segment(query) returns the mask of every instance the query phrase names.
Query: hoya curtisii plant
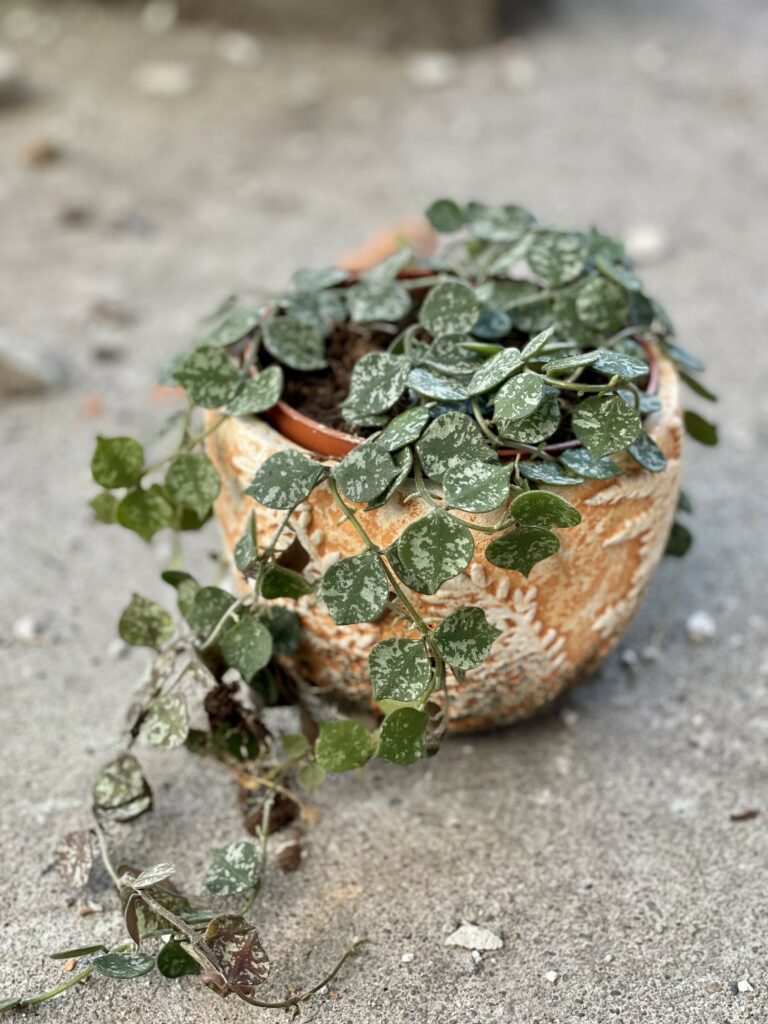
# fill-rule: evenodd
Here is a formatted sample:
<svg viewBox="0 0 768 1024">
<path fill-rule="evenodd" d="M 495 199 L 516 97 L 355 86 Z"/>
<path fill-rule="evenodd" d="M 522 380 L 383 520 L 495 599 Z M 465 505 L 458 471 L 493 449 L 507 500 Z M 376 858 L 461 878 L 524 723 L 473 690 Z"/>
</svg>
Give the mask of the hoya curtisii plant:
<svg viewBox="0 0 768 1024">
<path fill-rule="evenodd" d="M 579 529 L 580 513 L 557 489 L 618 477 L 634 464 L 651 473 L 664 472 L 666 459 L 645 428 L 646 418 L 660 408 L 650 370 L 658 352 L 669 357 L 698 396 L 714 398 L 694 376 L 704 367 L 678 345 L 669 316 L 645 290 L 620 244 L 594 230 L 574 233 L 539 223 L 522 208 L 438 200 L 426 214 L 447 243 L 433 260 L 417 262 L 407 247 L 360 276 L 333 268 L 297 271 L 291 289 L 259 308 L 227 302 L 192 348 L 167 367 L 162 380 L 185 390 L 186 406 L 164 426 L 158 453 L 130 437 L 99 438 L 90 468 L 102 490 L 91 502 L 97 520 L 133 531 L 147 542 L 167 531 L 175 537 L 173 560 L 161 576 L 176 592 L 177 616 L 154 601 L 135 594 L 118 622 L 122 640 L 154 651 L 149 672 L 130 710 L 120 751 L 100 772 L 93 790 L 94 827 L 66 836 L 56 854 L 61 871 L 77 888 L 86 885 L 97 848 L 123 903 L 127 940 L 54 953 L 79 962 L 72 979 L 38 996 L 5 1000 L 0 1009 L 24 1008 L 46 1000 L 96 974 L 126 980 L 157 969 L 168 977 L 197 974 L 213 990 L 264 1006 L 296 1006 L 319 986 L 269 1002 L 253 995 L 267 977 L 270 962 L 249 919 L 263 881 L 269 831 L 290 817 L 327 774 L 355 769 L 377 757 L 405 766 L 436 750 L 447 723 L 453 680 L 482 665 L 500 632 L 477 606 L 460 608 L 441 621 L 422 616 L 412 595 L 433 595 L 472 563 L 478 535 L 487 542 L 483 556 L 496 567 L 527 577 L 539 562 L 559 551 L 561 529 Z M 327 460 L 286 447 L 262 464 L 246 491 L 254 508 L 234 553 L 241 594 L 199 581 L 182 561 L 182 537 L 207 525 L 222 484 L 205 443 L 230 417 L 266 414 L 282 396 L 287 375 L 316 379 L 327 371 L 329 337 L 339 329 L 368 340 L 370 349 L 355 365 L 341 412 L 360 442 L 342 461 Z M 238 842 L 214 851 L 205 884 L 212 896 L 245 899 L 233 913 L 193 906 L 171 882 L 172 866 L 115 867 L 110 846 L 116 825 L 150 811 L 154 797 L 135 753 L 139 744 L 171 750 L 182 746 L 218 759 L 249 790 L 258 843 Z M 339 626 L 369 622 L 391 612 L 403 619 L 403 636 L 375 644 L 369 654 L 370 680 L 383 719 L 374 727 L 334 716 L 290 662 L 300 642 L 300 618 L 292 604 L 321 601 Z M 328 488 L 342 520 L 359 535 L 361 553 L 335 561 L 318 582 L 289 566 L 293 519 L 316 488 Z M 368 520 L 398 490 L 422 512 L 386 549 L 376 545 Z M 268 727 L 269 706 L 295 704 L 303 730 L 275 738 Z M 686 429 L 704 444 L 716 443 L 716 429 L 695 412 L 685 412 Z M 670 538 L 670 553 L 685 554 L 691 534 L 677 523 Z M 190 711 L 202 712 L 207 726 L 190 726 Z M 320 985 L 334 977 L 353 945 Z"/>
</svg>

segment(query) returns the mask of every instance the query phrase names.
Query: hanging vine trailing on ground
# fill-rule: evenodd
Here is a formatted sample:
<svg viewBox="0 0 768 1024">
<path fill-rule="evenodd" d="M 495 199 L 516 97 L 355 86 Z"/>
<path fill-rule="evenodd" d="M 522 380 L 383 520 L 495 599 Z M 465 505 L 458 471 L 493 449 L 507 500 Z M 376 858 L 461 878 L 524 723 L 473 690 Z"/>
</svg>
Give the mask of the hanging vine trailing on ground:
<svg viewBox="0 0 768 1024">
<path fill-rule="evenodd" d="M 665 353 L 699 397 L 714 398 L 694 375 L 704 367 L 678 345 L 664 307 L 646 294 L 620 244 L 595 231 L 564 231 L 539 223 L 521 208 L 438 200 L 427 213 L 434 228 L 450 237 L 437 258 L 419 264 L 406 246 L 363 275 L 333 268 L 297 271 L 292 289 L 261 310 L 228 302 L 193 349 L 174 360 L 162 379 L 185 390 L 186 406 L 162 432 L 177 431 L 177 444 L 154 459 L 131 437 L 99 438 L 90 468 L 101 491 L 91 502 L 96 520 L 131 530 L 148 542 L 167 529 L 177 538 L 206 526 L 222 483 L 205 450 L 206 439 L 230 417 L 260 415 L 279 402 L 288 373 L 319 381 L 326 372 L 328 338 L 339 329 L 388 340 L 356 360 L 340 413 L 362 443 L 331 465 L 288 447 L 262 463 L 246 492 L 255 505 L 233 559 L 248 591 L 238 598 L 219 586 L 202 584 L 176 560 L 161 576 L 175 590 L 179 620 L 157 603 L 135 593 L 118 622 L 123 641 L 153 650 L 152 665 L 129 713 L 122 749 L 100 772 L 93 789 L 94 827 L 65 837 L 56 854 L 60 870 L 76 888 L 86 885 L 97 847 L 120 897 L 129 940 L 54 953 L 82 965 L 70 980 L 40 995 L 6 1000 L 0 1010 L 25 1009 L 99 975 L 122 980 L 157 970 L 168 977 L 196 975 L 213 990 L 261 1006 L 296 1007 L 320 986 L 270 1001 L 253 995 L 269 974 L 269 960 L 248 918 L 263 883 L 269 830 L 294 818 L 302 800 L 331 773 L 350 771 L 376 757 L 405 766 L 435 752 L 446 727 L 452 679 L 482 665 L 500 632 L 478 607 L 462 607 L 441 621 L 425 621 L 409 595 L 433 595 L 472 563 L 477 532 L 491 538 L 484 555 L 493 565 L 525 576 L 560 549 L 559 529 L 579 529 L 580 512 L 561 495 L 544 489 L 618 477 L 632 462 L 650 473 L 664 472 L 665 457 L 643 425 L 660 406 L 652 386 L 652 352 Z M 244 898 L 240 912 L 220 914 L 192 906 L 172 883 L 173 866 L 163 864 L 141 871 L 113 866 L 109 830 L 150 810 L 154 797 L 134 751 L 138 743 L 164 749 L 187 748 L 219 760 L 249 789 L 248 817 L 260 840 L 213 850 L 205 884 L 212 896 Z M 317 720 L 310 680 L 300 679 L 290 661 L 300 642 L 300 617 L 287 603 L 305 598 L 323 601 L 337 625 L 371 622 L 394 610 L 407 625 L 405 636 L 379 641 L 369 652 L 370 681 L 383 720 L 372 731 L 356 719 Z M 359 553 L 331 563 L 318 586 L 283 563 L 293 518 L 315 489 L 325 487 L 362 544 Z M 401 488 L 423 503 L 424 512 L 386 549 L 376 546 L 365 519 Z M 304 731 L 273 737 L 264 713 L 277 703 L 297 706 Z M 716 443 L 716 429 L 694 411 L 685 413 L 687 431 L 704 444 Z M 684 555 L 692 538 L 679 522 L 670 534 L 670 553 Z M 278 527 L 261 536 L 258 507 L 284 512 Z M 190 726 L 192 706 L 202 709 L 208 727 Z M 320 985 L 332 978 L 355 947 L 353 943 Z M 217 410 L 208 426 L 198 422 L 201 410 Z"/>
</svg>

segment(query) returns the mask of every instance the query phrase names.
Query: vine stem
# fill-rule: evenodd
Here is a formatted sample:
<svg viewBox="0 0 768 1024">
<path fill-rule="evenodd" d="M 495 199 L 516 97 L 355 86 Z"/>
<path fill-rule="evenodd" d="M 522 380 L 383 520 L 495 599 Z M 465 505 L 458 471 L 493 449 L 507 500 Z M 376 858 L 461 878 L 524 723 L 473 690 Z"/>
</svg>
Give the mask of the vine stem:
<svg viewBox="0 0 768 1024">
<path fill-rule="evenodd" d="M 199 649 L 202 651 L 208 649 L 216 640 L 228 619 L 233 615 L 251 599 L 250 593 L 237 599 L 227 610 L 221 617 Z"/>
<path fill-rule="evenodd" d="M 559 378 L 553 378 L 545 375 L 541 375 L 544 382 L 548 384 L 564 390 L 569 390 L 586 393 L 586 392 L 599 393 L 616 390 L 617 385 L 621 384 L 619 376 L 613 376 L 606 385 L 592 385 L 573 382 Z"/>
<path fill-rule="evenodd" d="M 244 904 L 240 911 L 240 916 L 244 917 L 256 902 L 262 887 L 267 858 L 267 845 L 271 814 L 274 801 L 274 793 L 270 793 L 265 800 L 260 828 L 260 841 L 259 872 L 251 894 Z"/>
<path fill-rule="evenodd" d="M 60 985 L 30 998 L 20 1000 L 16 1007 L 18 1009 L 25 1009 L 37 1005 L 54 998 L 77 985 L 84 982 L 87 978 L 95 969 L 92 963 L 76 975 Z M 128 950 L 132 944 L 126 943 L 114 948 L 111 952 L 119 953 Z"/>
</svg>

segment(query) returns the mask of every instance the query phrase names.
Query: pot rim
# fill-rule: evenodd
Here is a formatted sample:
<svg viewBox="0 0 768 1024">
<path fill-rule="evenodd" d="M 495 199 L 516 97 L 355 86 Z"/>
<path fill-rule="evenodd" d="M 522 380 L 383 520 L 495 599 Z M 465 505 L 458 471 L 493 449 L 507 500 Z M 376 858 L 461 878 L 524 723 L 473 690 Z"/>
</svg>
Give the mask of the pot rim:
<svg viewBox="0 0 768 1024">
<path fill-rule="evenodd" d="M 365 439 L 327 426 L 298 411 L 280 399 L 273 407 L 260 415 L 288 440 L 300 445 L 313 454 L 329 458 L 342 458 L 365 441 Z M 652 397 L 658 393 L 660 372 L 658 356 L 653 345 L 641 338 L 635 338 L 647 354 L 649 366 L 648 381 L 644 393 Z M 543 446 L 542 451 L 547 454 L 557 454 L 566 450 L 582 447 L 582 443 L 575 438 Z M 518 457 L 526 459 L 531 453 L 520 449 L 506 448 L 498 449 L 497 453 L 505 462 Z M 433 268 L 416 268 L 401 272 L 398 277 L 406 279 L 416 279 L 435 274 Z M 353 283 L 361 278 L 360 273 L 350 272 L 346 283 Z"/>
</svg>

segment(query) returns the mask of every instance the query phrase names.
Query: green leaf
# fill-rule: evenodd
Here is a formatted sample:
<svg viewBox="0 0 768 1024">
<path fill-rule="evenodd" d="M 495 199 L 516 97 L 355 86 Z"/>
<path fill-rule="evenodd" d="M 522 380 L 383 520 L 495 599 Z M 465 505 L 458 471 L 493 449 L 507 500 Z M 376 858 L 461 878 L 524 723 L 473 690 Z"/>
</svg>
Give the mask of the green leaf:
<svg viewBox="0 0 768 1024">
<path fill-rule="evenodd" d="M 647 376 L 649 372 L 649 367 L 643 359 L 627 354 L 600 348 L 597 352 L 598 358 L 592 363 L 592 369 L 604 376 L 611 378 L 615 376 L 624 381 L 630 381 L 639 380 Z"/>
<path fill-rule="evenodd" d="M 641 291 L 643 287 L 642 281 L 637 276 L 620 264 L 612 260 L 605 255 L 598 255 L 594 261 L 599 270 L 618 285 L 627 290 L 632 292 Z"/>
<path fill-rule="evenodd" d="M 299 573 L 279 565 L 273 564 L 268 567 L 262 579 L 261 592 L 263 597 L 269 600 L 285 597 L 295 600 L 312 592 L 313 586 Z"/>
<path fill-rule="evenodd" d="M 258 311 L 235 307 L 229 310 L 224 316 L 201 340 L 202 345 L 223 348 L 237 343 L 254 331 L 259 324 L 260 318 Z"/>
<path fill-rule="evenodd" d="M 326 472 L 323 466 L 290 449 L 277 452 L 264 462 L 256 473 L 250 485 L 244 493 L 268 508 L 284 510 L 291 509 L 305 499 L 324 476 Z"/>
<path fill-rule="evenodd" d="M 309 743 L 306 736 L 301 733 L 284 733 L 281 737 L 282 746 L 286 757 L 290 760 L 294 760 L 303 756 L 309 749 Z"/>
<path fill-rule="evenodd" d="M 583 237 L 573 233 L 554 231 L 544 231 L 536 234 L 527 254 L 527 259 L 531 270 L 552 285 L 558 287 L 565 285 L 579 277 L 585 268 L 588 250 Z"/>
<path fill-rule="evenodd" d="M 334 267 L 323 267 L 319 268 L 303 268 L 294 272 L 291 278 L 297 290 L 302 291 L 317 291 L 336 286 L 346 281 L 349 273 L 345 270 Z"/>
<path fill-rule="evenodd" d="M 280 299 L 280 305 L 291 317 L 313 326 L 325 336 L 329 334 L 334 324 L 343 322 L 348 316 L 343 292 L 326 290 L 324 291 L 298 291 L 285 294 Z"/>
<path fill-rule="evenodd" d="M 450 233 L 458 230 L 465 224 L 464 215 L 460 207 L 454 201 L 447 199 L 440 199 L 433 202 L 427 210 L 426 216 L 433 228 L 437 231 L 443 233 Z"/>
<path fill-rule="evenodd" d="M 479 513 L 492 511 L 502 505 L 509 493 L 509 469 L 501 465 L 476 462 L 454 467 L 446 473 L 443 482 L 445 500 L 449 506 L 468 512 Z"/>
<path fill-rule="evenodd" d="M 410 589 L 423 595 L 433 595 L 438 588 L 420 578 L 411 570 L 404 565 L 397 551 L 397 542 L 394 542 L 383 552 L 396 576 Z"/>
<path fill-rule="evenodd" d="M 695 412 L 687 409 L 684 413 L 684 422 L 686 431 L 692 438 L 705 445 L 712 446 L 718 444 L 718 433 L 716 425 L 709 422 Z"/>
<path fill-rule="evenodd" d="M 236 568 L 243 573 L 251 571 L 259 559 L 258 545 L 257 522 L 255 511 L 252 510 L 249 514 L 247 525 L 243 534 L 238 540 L 234 549 L 234 560 Z"/>
<path fill-rule="evenodd" d="M 558 429 L 561 417 L 557 390 L 546 386 L 543 400 L 537 409 L 529 415 L 515 421 L 501 421 L 496 424 L 497 430 L 503 440 L 530 445 L 535 445 L 552 436 Z"/>
<path fill-rule="evenodd" d="M 173 620 L 169 613 L 155 603 L 134 593 L 131 600 L 120 617 L 118 629 L 120 637 L 128 644 L 138 646 L 146 646 L 158 649 L 173 636 Z"/>
<path fill-rule="evenodd" d="M 111 493 L 104 491 L 93 498 L 89 503 L 93 511 L 96 521 L 106 524 L 111 524 L 117 521 L 116 513 L 119 502 L 117 498 Z"/>
<path fill-rule="evenodd" d="M 188 954 L 179 940 L 170 938 L 157 955 L 157 968 L 163 976 L 172 979 L 188 975 L 196 975 L 200 973 L 200 965 Z"/>
<path fill-rule="evenodd" d="M 432 667 L 423 641 L 394 638 L 379 642 L 371 650 L 368 661 L 370 677 L 375 700 L 389 699 L 406 702 L 417 700 L 424 692 L 431 678 Z"/>
<path fill-rule="evenodd" d="M 299 616 L 292 610 L 276 604 L 269 609 L 269 616 L 263 620 L 272 637 L 274 655 L 287 656 L 295 653 L 299 645 L 301 637 L 301 628 Z"/>
<path fill-rule="evenodd" d="M 138 533 L 147 543 L 161 529 L 171 526 L 173 521 L 173 509 L 164 496 L 160 487 L 154 484 L 148 491 L 138 489 L 127 494 L 119 504 L 116 512 L 117 522 L 124 527 Z"/>
<path fill-rule="evenodd" d="M 513 518 L 519 523 L 525 526 L 536 526 L 548 528 L 559 527 L 572 527 L 581 522 L 582 518 L 581 514 L 574 506 L 558 495 L 545 491 L 527 491 L 520 495 L 513 501 L 509 511 Z"/>
<path fill-rule="evenodd" d="M 204 883 L 209 892 L 219 896 L 232 896 L 243 892 L 252 888 L 258 879 L 258 869 L 259 863 L 256 848 L 249 842 L 235 842 L 223 848 L 215 848 L 210 851 L 210 866 L 205 876 Z"/>
<path fill-rule="evenodd" d="M 533 361 L 542 356 L 542 355 L 554 333 L 554 327 L 548 327 L 530 339 L 522 349 L 521 354 L 523 361 Z"/>
<path fill-rule="evenodd" d="M 138 953 L 119 953 L 115 952 L 93 959 L 92 966 L 98 973 L 115 980 L 131 980 L 146 974 L 155 967 L 155 957 Z"/>
<path fill-rule="evenodd" d="M 522 357 L 520 351 L 515 348 L 506 348 L 494 356 L 475 372 L 468 386 L 468 396 L 476 396 L 489 391 L 503 383 L 517 371 L 522 366 Z"/>
<path fill-rule="evenodd" d="M 320 585 L 319 594 L 337 625 L 343 625 L 373 621 L 384 611 L 389 595 L 389 582 L 376 552 L 367 550 L 357 555 L 342 559 L 327 570 Z"/>
<path fill-rule="evenodd" d="M 93 800 L 97 809 L 107 814 L 115 821 L 128 821 L 152 808 L 152 795 L 149 786 L 144 778 L 138 761 L 131 754 L 123 754 L 103 767 L 96 778 L 93 791 Z"/>
<path fill-rule="evenodd" d="M 361 275 L 361 279 L 366 282 L 381 285 L 387 284 L 395 280 L 414 259 L 413 250 L 407 245 L 401 245 L 396 251 L 370 268 Z"/>
<path fill-rule="evenodd" d="M 554 315 L 554 306 L 551 297 L 543 296 L 525 301 L 521 300 L 509 310 L 513 318 L 513 322 L 516 328 L 529 335 L 535 335 L 548 329 L 553 325 Z"/>
<path fill-rule="evenodd" d="M 559 549 L 560 543 L 556 535 L 544 528 L 531 526 L 518 526 L 517 528 L 492 540 L 486 549 L 486 558 L 492 564 L 504 569 L 515 570 L 527 577 L 537 563 L 556 553 Z"/>
<path fill-rule="evenodd" d="M 468 670 L 479 666 L 485 661 L 495 640 L 501 635 L 502 631 L 489 624 L 482 609 L 474 607 L 460 609 L 447 617 L 432 635 L 432 640 L 443 658 L 450 665 L 461 670 Z"/>
<path fill-rule="evenodd" d="M 364 355 L 356 362 L 351 377 L 349 394 L 343 405 L 344 409 L 349 408 L 359 415 L 374 415 L 385 412 L 398 402 L 405 389 L 410 367 L 409 360 L 401 356 L 384 353 L 371 352 Z"/>
<path fill-rule="evenodd" d="M 436 284 L 431 288 L 423 302 L 419 314 L 419 322 L 435 337 L 446 334 L 462 334 L 470 332 L 478 320 L 481 309 L 481 304 L 471 287 L 459 281 L 447 281 Z"/>
<path fill-rule="evenodd" d="M 196 592 L 191 610 L 186 619 L 200 640 L 206 640 L 230 607 L 235 603 L 235 598 L 229 593 L 217 587 L 210 586 L 199 588 Z M 233 617 L 230 621 L 230 629 L 236 623 Z"/>
<path fill-rule="evenodd" d="M 334 773 L 347 771 L 361 766 L 369 760 L 371 751 L 369 734 L 361 723 L 351 720 L 321 722 L 319 735 L 315 747 L 317 762 L 325 771 Z"/>
<path fill-rule="evenodd" d="M 362 324 L 378 321 L 398 322 L 410 312 L 412 302 L 410 292 L 399 282 L 380 283 L 368 281 L 362 281 L 346 291 L 351 321 Z"/>
<path fill-rule="evenodd" d="M 223 976 L 205 982 L 224 996 L 235 989 L 250 995 L 255 988 L 266 981 L 270 968 L 269 958 L 260 943 L 256 929 L 240 916 L 229 915 L 215 918 L 209 924 L 204 936 L 204 941 L 213 954 L 212 958 L 221 968 Z"/>
<path fill-rule="evenodd" d="M 205 455 L 185 453 L 178 456 L 170 465 L 165 480 L 165 492 L 174 506 L 190 508 L 201 516 L 205 515 L 220 492 L 220 481 L 218 473 L 213 464 Z"/>
<path fill-rule="evenodd" d="M 488 445 L 477 423 L 463 412 L 448 412 L 433 420 L 415 446 L 425 473 L 434 480 L 441 480 L 448 470 L 457 466 L 478 461 L 489 462 L 498 462 L 498 456 Z"/>
<path fill-rule="evenodd" d="M 698 395 L 709 401 L 714 402 L 718 400 L 716 395 L 708 389 L 699 381 L 687 373 L 681 370 L 679 373 L 680 377 L 687 385 L 692 390 Z"/>
<path fill-rule="evenodd" d="M 663 350 L 675 364 L 680 369 L 689 372 L 701 372 L 705 370 L 705 365 L 699 358 L 688 352 L 679 345 L 666 340 L 663 345 Z M 654 308 L 657 314 L 661 308 L 659 303 L 654 303 Z"/>
<path fill-rule="evenodd" d="M 558 293 L 553 306 L 554 326 L 558 338 L 581 348 L 595 347 L 603 340 L 603 336 L 596 328 L 581 321 L 577 313 L 576 296 L 572 291 Z"/>
<path fill-rule="evenodd" d="M 460 384 L 434 372 L 426 367 L 414 367 L 409 374 L 407 382 L 409 388 L 415 391 L 422 396 L 442 402 L 462 402 L 468 397 L 465 390 Z"/>
<path fill-rule="evenodd" d="M 464 524 L 440 511 L 436 510 L 409 525 L 402 533 L 397 543 L 397 552 L 404 566 L 435 591 L 445 582 L 464 571 L 471 561 L 474 551 L 472 532 Z"/>
<path fill-rule="evenodd" d="M 463 334 L 439 336 L 431 342 L 421 358 L 425 365 L 445 375 L 455 377 L 473 373 L 484 362 L 489 350 L 493 353 L 499 350 L 497 345 L 488 345 L 474 340 L 471 336 Z M 484 351 L 479 351 L 478 347 Z"/>
<path fill-rule="evenodd" d="M 566 375 L 576 370 L 594 363 L 599 359 L 599 353 L 597 350 L 586 352 L 581 352 L 549 360 L 545 363 L 544 368 L 545 373 L 549 376 L 560 375 Z"/>
<path fill-rule="evenodd" d="M 690 532 L 682 523 L 675 521 L 672 526 L 664 554 L 675 557 L 684 557 L 692 545 L 693 538 Z"/>
<path fill-rule="evenodd" d="M 326 771 L 318 764 L 314 762 L 302 766 L 297 775 L 297 781 L 301 788 L 310 793 L 320 786 L 326 777 Z"/>
<path fill-rule="evenodd" d="M 380 728 L 379 744 L 377 753 L 380 758 L 401 765 L 409 765 L 426 756 L 425 734 L 428 723 L 428 716 L 425 712 L 407 706 L 394 711 L 385 718 Z"/>
<path fill-rule="evenodd" d="M 129 437 L 106 438 L 99 436 L 91 463 L 92 476 L 96 483 L 106 488 L 131 487 L 137 484 L 142 474 L 144 462 L 144 454 L 142 446 L 136 441 Z"/>
<path fill-rule="evenodd" d="M 494 420 L 507 422 L 519 420 L 529 416 L 539 408 L 545 398 L 545 383 L 542 377 L 530 371 L 525 371 L 506 382 L 497 393 L 494 400 Z"/>
<path fill-rule="evenodd" d="M 413 466 L 413 456 L 410 448 L 403 448 L 393 454 L 393 456 L 397 472 L 395 476 L 384 491 L 375 499 L 369 501 L 366 507 L 366 512 L 381 507 L 389 501 L 409 476 Z"/>
<path fill-rule="evenodd" d="M 405 411 L 394 418 L 376 439 L 377 444 L 388 451 L 393 452 L 417 441 L 421 435 L 430 418 L 429 410 L 423 406 L 418 406 Z"/>
<path fill-rule="evenodd" d="M 598 331 L 616 331 L 625 323 L 628 311 L 628 295 L 625 288 L 602 276 L 592 276 L 579 290 L 575 299 L 575 307 L 579 320 Z"/>
<path fill-rule="evenodd" d="M 654 440 L 645 431 L 641 431 L 636 441 L 626 449 L 631 457 L 645 469 L 653 473 L 663 472 L 667 465 L 667 461 L 665 455 Z"/>
<path fill-rule="evenodd" d="M 109 948 L 102 943 L 59 951 L 49 954 L 49 958 L 55 960 L 62 960 L 75 959 L 95 953 L 107 952 Z"/>
<path fill-rule="evenodd" d="M 467 204 L 464 215 L 470 221 L 470 225 L 475 236 L 489 242 L 513 242 L 525 234 L 534 222 L 534 218 L 522 208 L 514 205 L 492 206 L 475 202 Z"/>
<path fill-rule="evenodd" d="M 204 345 L 190 353 L 175 371 L 175 376 L 179 384 L 184 387 L 193 403 L 205 408 L 214 409 L 223 407 L 233 398 L 240 383 L 238 371 L 229 357 L 222 349 Z"/>
<path fill-rule="evenodd" d="M 131 883 L 131 887 L 138 890 L 148 888 L 158 884 L 172 877 L 175 872 L 175 865 L 168 863 L 162 863 L 143 870 Z"/>
<path fill-rule="evenodd" d="M 612 479 L 620 475 L 622 471 L 610 458 L 606 457 L 599 459 L 594 459 L 584 447 L 564 450 L 560 455 L 560 460 L 570 470 L 582 477 L 600 480 Z"/>
<path fill-rule="evenodd" d="M 266 626 L 249 615 L 245 615 L 239 623 L 225 633 L 221 642 L 222 654 L 227 665 L 238 670 L 246 683 L 261 669 L 268 664 L 272 656 L 272 637 Z"/>
<path fill-rule="evenodd" d="M 333 475 L 340 489 L 349 500 L 359 502 L 375 499 L 385 490 L 397 472 L 397 468 L 390 454 L 374 441 L 369 441 L 351 450 L 334 471 Z"/>
<path fill-rule="evenodd" d="M 642 428 L 640 418 L 637 411 L 631 407 L 619 396 L 603 394 L 588 398 L 581 402 L 573 412 L 572 421 L 574 433 L 595 459 L 624 450 L 636 440 Z"/>
<path fill-rule="evenodd" d="M 260 370 L 256 377 L 249 378 L 235 397 L 229 402 L 224 411 L 230 416 L 242 416 L 258 414 L 271 408 L 279 401 L 284 385 L 284 376 L 282 368 L 276 364 Z"/>
<path fill-rule="evenodd" d="M 285 365 L 297 371 L 312 371 L 326 368 L 327 364 L 325 353 L 325 339 L 321 330 L 315 325 L 291 316 L 273 316 L 264 322 L 263 333 L 264 345 L 270 355 Z"/>
<path fill-rule="evenodd" d="M 485 340 L 505 339 L 512 329 L 513 323 L 511 316 L 505 311 L 486 306 L 482 309 L 478 320 L 472 330 L 473 337 Z"/>
<path fill-rule="evenodd" d="M 531 461 L 527 460 L 520 464 L 520 471 L 522 476 L 528 479 L 547 484 L 561 486 L 573 486 L 583 482 L 582 478 L 567 468 L 552 462 Z"/>
<path fill-rule="evenodd" d="M 176 694 L 167 694 L 158 697 L 150 704 L 147 715 L 142 725 L 140 735 L 143 741 L 151 746 L 167 749 L 172 749 L 183 745 L 189 733 L 189 720 L 186 704 L 183 698 Z"/>
</svg>

